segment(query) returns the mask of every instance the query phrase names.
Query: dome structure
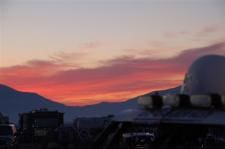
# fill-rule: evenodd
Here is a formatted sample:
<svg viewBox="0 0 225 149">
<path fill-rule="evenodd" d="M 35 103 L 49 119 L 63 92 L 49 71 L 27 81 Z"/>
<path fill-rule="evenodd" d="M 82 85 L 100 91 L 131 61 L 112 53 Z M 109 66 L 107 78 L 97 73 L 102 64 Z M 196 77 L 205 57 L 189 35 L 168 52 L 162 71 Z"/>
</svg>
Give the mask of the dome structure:
<svg viewBox="0 0 225 149">
<path fill-rule="evenodd" d="M 224 56 L 212 55 L 208 55 L 202 57 L 198 59 L 192 64 L 187 73 L 185 77 L 185 79 L 181 89 L 181 93 L 184 94 L 194 95 L 197 94 L 208 94 L 212 93 L 217 94 L 225 94 L 225 58 Z"/>
</svg>

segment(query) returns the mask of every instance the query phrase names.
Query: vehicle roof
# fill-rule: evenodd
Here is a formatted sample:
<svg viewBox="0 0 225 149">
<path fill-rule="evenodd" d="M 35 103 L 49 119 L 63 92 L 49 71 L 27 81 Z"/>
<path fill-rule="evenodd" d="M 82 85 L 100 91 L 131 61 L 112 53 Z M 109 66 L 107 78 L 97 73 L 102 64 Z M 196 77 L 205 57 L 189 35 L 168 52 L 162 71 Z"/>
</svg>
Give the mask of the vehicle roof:
<svg viewBox="0 0 225 149">
<path fill-rule="evenodd" d="M 136 115 L 136 117 L 128 121 L 133 122 L 142 123 L 153 124 L 166 123 L 187 124 L 191 124 L 210 125 L 224 125 L 225 127 L 225 110 L 212 109 L 202 108 L 179 108 L 175 109 L 171 109 L 170 111 L 159 110 L 151 111 L 143 111 Z"/>
<path fill-rule="evenodd" d="M 0 126 L 15 126 L 15 124 L 0 124 Z"/>
</svg>

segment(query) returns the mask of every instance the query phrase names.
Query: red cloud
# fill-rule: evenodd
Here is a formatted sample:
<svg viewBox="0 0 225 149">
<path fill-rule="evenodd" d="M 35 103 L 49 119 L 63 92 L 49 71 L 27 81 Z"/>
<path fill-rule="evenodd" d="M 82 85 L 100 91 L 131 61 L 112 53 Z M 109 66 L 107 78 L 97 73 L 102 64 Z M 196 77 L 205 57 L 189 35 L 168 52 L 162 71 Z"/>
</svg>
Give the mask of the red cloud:
<svg viewBox="0 0 225 149">
<path fill-rule="evenodd" d="M 225 55 L 225 43 L 219 43 L 210 46 L 196 49 L 190 49 L 183 52 L 179 55 L 175 57 L 166 59 L 159 59 L 157 60 L 145 58 L 137 59 L 130 57 L 124 57 L 118 58 L 105 62 L 104 66 L 96 68 L 88 69 L 77 68 L 68 70 L 66 64 L 59 64 L 53 61 L 31 61 L 24 65 L 5 68 L 0 68 L 0 82 L 24 91 L 36 92 L 55 100 L 70 105 L 80 105 L 91 104 L 103 101 L 121 101 L 150 91 L 167 88 L 180 85 L 183 79 L 184 74 L 191 63 L 200 56 L 208 54 L 216 54 Z"/>
</svg>

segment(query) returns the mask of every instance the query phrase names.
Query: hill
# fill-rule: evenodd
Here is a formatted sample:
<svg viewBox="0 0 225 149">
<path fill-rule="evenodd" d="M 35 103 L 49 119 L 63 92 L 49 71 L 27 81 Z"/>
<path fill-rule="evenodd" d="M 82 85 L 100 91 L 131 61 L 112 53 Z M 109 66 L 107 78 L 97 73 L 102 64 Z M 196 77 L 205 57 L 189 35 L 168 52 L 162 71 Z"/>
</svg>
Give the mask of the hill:
<svg viewBox="0 0 225 149">
<path fill-rule="evenodd" d="M 139 107 L 135 98 L 128 100 L 124 102 L 111 103 L 107 102 L 103 102 L 98 104 L 80 107 L 78 107 L 66 106 L 60 103 L 55 102 L 35 93 L 31 93 L 18 91 L 12 88 L 5 85 L 0 84 L 0 112 L 10 117 L 10 120 L 15 123 L 18 122 L 18 114 L 21 113 L 30 111 L 36 109 L 44 108 L 48 108 L 50 110 L 57 110 L 65 113 L 65 121 L 68 122 L 73 120 L 74 118 L 79 117 L 84 117 L 103 116 L 107 115 L 112 114 L 116 115 L 127 109 L 134 109 Z M 159 91 L 160 94 L 172 93 L 176 93 L 180 90 L 178 86 L 177 88 L 175 88 L 163 91 Z"/>
</svg>

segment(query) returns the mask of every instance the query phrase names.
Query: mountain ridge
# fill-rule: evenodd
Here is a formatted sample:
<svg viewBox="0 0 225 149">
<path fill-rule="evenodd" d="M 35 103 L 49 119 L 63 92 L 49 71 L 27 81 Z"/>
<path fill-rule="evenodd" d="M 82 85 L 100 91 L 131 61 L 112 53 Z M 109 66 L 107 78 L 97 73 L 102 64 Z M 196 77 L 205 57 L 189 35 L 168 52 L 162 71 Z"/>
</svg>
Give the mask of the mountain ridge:
<svg viewBox="0 0 225 149">
<path fill-rule="evenodd" d="M 121 102 L 103 102 L 91 105 L 83 106 L 68 106 L 61 103 L 55 102 L 36 93 L 27 92 L 19 91 L 6 85 L 0 84 L 0 112 L 1 112 L 5 115 L 9 116 L 11 121 L 15 123 L 18 122 L 18 115 L 19 113 L 28 112 L 32 110 L 43 108 L 46 108 L 50 110 L 57 110 L 65 113 L 65 122 L 70 121 L 77 117 L 97 117 L 109 115 L 116 115 L 127 109 L 134 109 L 138 108 L 137 100 L 136 102 L 137 97 L 129 99 L 125 101 Z M 157 91 L 163 94 L 164 94 L 168 92 L 177 92 L 177 90 L 181 87 L 176 87 L 178 88 L 173 88 L 169 90 Z M 155 92 L 153 92 L 145 94 L 146 95 L 154 93 Z M 8 99 L 6 100 L 1 100 L 3 99 Z"/>
</svg>

